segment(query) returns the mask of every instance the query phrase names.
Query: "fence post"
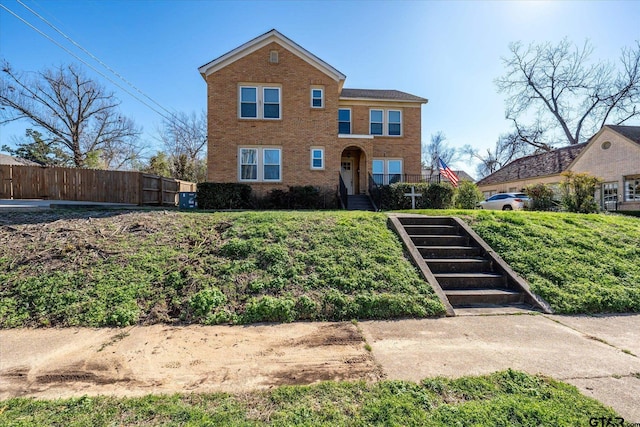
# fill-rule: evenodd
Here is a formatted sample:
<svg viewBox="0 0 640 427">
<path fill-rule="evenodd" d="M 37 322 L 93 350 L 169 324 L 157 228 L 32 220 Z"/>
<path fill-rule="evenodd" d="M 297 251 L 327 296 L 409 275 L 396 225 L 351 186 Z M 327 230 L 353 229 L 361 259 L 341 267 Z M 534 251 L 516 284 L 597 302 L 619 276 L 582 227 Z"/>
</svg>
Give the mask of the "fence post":
<svg viewBox="0 0 640 427">
<path fill-rule="evenodd" d="M 138 190 L 139 191 L 138 198 L 138 205 L 141 206 L 143 205 L 144 184 L 144 173 L 140 172 L 137 172 L 138 178 L 138 185 L 139 183 Z"/>
</svg>

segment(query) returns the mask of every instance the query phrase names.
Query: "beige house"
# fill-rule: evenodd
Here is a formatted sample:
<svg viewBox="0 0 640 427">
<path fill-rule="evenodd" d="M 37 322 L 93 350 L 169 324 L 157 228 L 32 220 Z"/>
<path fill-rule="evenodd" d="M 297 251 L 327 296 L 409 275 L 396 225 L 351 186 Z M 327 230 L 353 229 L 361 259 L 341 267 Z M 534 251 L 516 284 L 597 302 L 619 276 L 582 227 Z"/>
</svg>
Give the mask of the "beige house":
<svg viewBox="0 0 640 427">
<path fill-rule="evenodd" d="M 348 194 L 366 194 L 371 181 L 385 184 L 421 174 L 421 108 L 427 99 L 396 90 L 354 89 L 343 88 L 347 76 L 274 29 L 202 66 L 199 71 L 207 84 L 208 122 L 208 165 L 207 180 L 213 182 L 236 182 L 249 184 L 257 194 L 277 189 L 287 190 L 288 186 L 312 185 L 334 191 L 342 180 Z"/>
<path fill-rule="evenodd" d="M 578 173 L 588 173 L 599 178 L 602 182 L 595 196 L 604 210 L 640 210 L 640 126 L 624 126 L 606 125 L 586 143 L 569 146 L 545 153 L 523 157 L 512 162 L 499 170 L 477 182 L 478 187 L 486 197 L 501 192 L 512 192 L 521 191 L 530 184 L 543 183 L 557 186 L 563 179 L 561 173 L 567 171 Z"/>
</svg>

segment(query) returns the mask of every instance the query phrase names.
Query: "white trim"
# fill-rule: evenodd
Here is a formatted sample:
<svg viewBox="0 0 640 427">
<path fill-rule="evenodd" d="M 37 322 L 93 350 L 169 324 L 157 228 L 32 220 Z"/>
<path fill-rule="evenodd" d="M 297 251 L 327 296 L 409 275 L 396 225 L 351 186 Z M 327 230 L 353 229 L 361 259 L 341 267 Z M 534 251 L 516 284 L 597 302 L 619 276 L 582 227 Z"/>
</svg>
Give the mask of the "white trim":
<svg viewBox="0 0 640 427">
<path fill-rule="evenodd" d="M 282 87 L 277 85 L 269 84 L 268 85 L 256 83 L 238 83 L 237 100 L 237 118 L 243 120 L 282 120 Z M 242 88 L 251 88 L 256 90 L 256 117 L 242 117 Z M 264 99 L 264 91 L 267 89 L 278 89 L 278 118 L 264 117 L 264 108 L 265 104 Z"/>
<path fill-rule="evenodd" d="M 389 108 L 382 108 L 370 107 L 369 110 L 369 134 L 373 136 L 395 138 L 399 138 L 404 136 L 403 131 L 403 110 L 399 109 Z M 400 112 L 400 135 L 393 135 L 389 134 L 389 112 Z M 372 123 L 378 124 L 382 124 L 382 134 L 371 134 L 371 127 Z M 382 111 L 382 122 L 372 122 L 372 111 Z"/>
<path fill-rule="evenodd" d="M 250 183 L 271 182 L 282 182 L 282 170 L 283 164 L 282 151 L 282 147 L 276 146 L 262 146 L 248 145 L 246 146 L 238 146 L 237 177 L 238 182 Z M 278 179 L 264 179 L 264 168 L 265 164 L 264 159 L 264 154 L 265 150 L 277 150 L 279 153 L 279 167 L 278 171 L 279 177 Z M 242 150 L 256 150 L 256 179 L 242 179 Z"/>
<path fill-rule="evenodd" d="M 310 93 L 310 104 L 311 108 L 316 109 L 324 109 L 325 107 L 324 87 L 320 86 L 311 86 Z M 313 103 L 314 99 L 318 99 L 313 97 L 313 92 L 315 91 L 320 91 L 320 98 L 321 105 L 319 106 L 314 106 Z"/>
<path fill-rule="evenodd" d="M 338 138 L 351 139 L 374 139 L 374 135 L 362 134 L 361 135 L 355 134 L 338 134 Z"/>
<path fill-rule="evenodd" d="M 310 150 L 310 169 L 313 170 L 324 170 L 325 168 L 325 151 L 324 147 L 311 147 Z M 320 151 L 321 155 L 320 160 L 321 158 L 322 166 L 320 167 L 314 167 L 313 162 L 315 158 L 314 157 L 314 151 Z"/>
<path fill-rule="evenodd" d="M 349 108 L 338 108 L 338 134 L 341 135 L 351 135 L 353 130 L 352 123 L 352 110 L 349 106 Z M 340 131 L 340 124 L 341 122 L 339 117 L 340 115 L 340 110 L 345 110 L 349 111 L 349 128 L 350 132 L 347 134 L 341 134 Z M 347 123 L 345 122 L 343 121 L 343 123 Z"/>
<path fill-rule="evenodd" d="M 330 65 L 300 46 L 277 31 L 273 29 L 230 51 L 198 68 L 201 75 L 205 78 L 219 70 L 248 55 L 274 42 L 280 45 L 296 55 L 309 64 L 326 74 L 333 79 L 337 81 L 345 80 L 346 76 Z M 269 58 L 265 58 L 266 63 Z"/>
<path fill-rule="evenodd" d="M 343 97 L 339 97 L 339 101 L 347 103 L 351 101 L 355 101 L 371 103 L 373 102 L 382 103 L 404 103 L 425 104 L 429 101 L 425 99 L 424 101 L 395 99 L 388 98 L 357 98 Z"/>
</svg>

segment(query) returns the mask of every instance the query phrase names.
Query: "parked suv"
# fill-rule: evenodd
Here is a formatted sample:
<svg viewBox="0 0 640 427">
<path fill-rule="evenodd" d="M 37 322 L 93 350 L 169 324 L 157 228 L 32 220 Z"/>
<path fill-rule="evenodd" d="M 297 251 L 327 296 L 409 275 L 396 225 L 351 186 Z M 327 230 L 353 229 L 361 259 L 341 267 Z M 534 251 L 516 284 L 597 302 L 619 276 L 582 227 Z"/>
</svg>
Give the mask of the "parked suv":
<svg viewBox="0 0 640 427">
<path fill-rule="evenodd" d="M 504 210 L 519 210 L 523 209 L 529 205 L 529 197 L 523 193 L 499 193 L 492 196 L 488 199 L 479 203 L 477 207 L 481 209 Z"/>
</svg>

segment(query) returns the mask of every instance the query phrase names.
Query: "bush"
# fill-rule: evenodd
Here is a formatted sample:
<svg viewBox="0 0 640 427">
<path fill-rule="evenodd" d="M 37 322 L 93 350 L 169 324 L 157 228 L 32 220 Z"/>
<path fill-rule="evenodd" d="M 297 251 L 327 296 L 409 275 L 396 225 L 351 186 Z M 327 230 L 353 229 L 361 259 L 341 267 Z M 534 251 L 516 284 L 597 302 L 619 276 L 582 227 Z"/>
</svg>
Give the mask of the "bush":
<svg viewBox="0 0 640 427">
<path fill-rule="evenodd" d="M 215 210 L 224 209 L 244 209 L 251 208 L 253 204 L 251 194 L 252 191 L 249 185 L 237 183 L 217 183 L 206 182 L 197 184 L 197 198 L 198 208 L 203 209 Z"/>
<path fill-rule="evenodd" d="M 459 185 L 454 194 L 454 207 L 460 209 L 472 209 L 476 208 L 477 203 L 483 200 L 483 196 L 474 182 L 464 180 L 459 183 Z"/>
<path fill-rule="evenodd" d="M 441 183 L 437 183 L 428 185 L 426 193 L 422 198 L 426 198 L 426 208 L 431 209 L 446 209 L 452 207 L 454 191 L 453 187 L 449 184 Z"/>
<path fill-rule="evenodd" d="M 397 183 L 380 187 L 381 196 L 380 199 L 381 209 L 389 210 L 412 209 L 412 199 L 404 194 L 410 193 L 413 187 L 416 192 L 421 194 L 421 197 L 417 197 L 415 205 L 416 209 L 444 209 L 452 206 L 453 192 L 453 188 L 450 184 L 406 183 Z"/>
<path fill-rule="evenodd" d="M 289 187 L 288 191 L 276 189 L 269 192 L 265 198 L 259 202 L 260 206 L 264 208 L 271 209 L 333 209 L 337 208 L 337 201 L 333 191 L 325 190 L 309 185 L 307 186 L 295 186 Z"/>
<path fill-rule="evenodd" d="M 554 200 L 554 193 L 551 187 L 545 184 L 540 183 L 536 184 L 531 184 L 525 188 L 525 192 L 530 199 L 529 210 L 542 211 L 549 211 L 553 209 L 556 204 Z"/>
<path fill-rule="evenodd" d="M 570 212 L 581 213 L 593 213 L 598 211 L 598 205 L 594 198 L 596 187 L 600 181 L 599 179 L 586 173 L 575 173 L 568 171 L 561 174 L 566 178 L 561 184 L 563 193 L 561 202 L 564 209 Z"/>
</svg>

